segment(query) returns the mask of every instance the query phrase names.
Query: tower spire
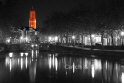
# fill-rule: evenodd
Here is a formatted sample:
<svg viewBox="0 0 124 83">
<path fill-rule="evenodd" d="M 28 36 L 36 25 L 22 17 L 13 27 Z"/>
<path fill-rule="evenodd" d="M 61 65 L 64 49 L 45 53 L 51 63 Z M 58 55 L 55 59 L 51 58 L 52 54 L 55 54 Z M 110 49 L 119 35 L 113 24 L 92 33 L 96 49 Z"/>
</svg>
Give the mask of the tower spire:
<svg viewBox="0 0 124 83">
<path fill-rule="evenodd" d="M 34 6 L 32 4 L 32 9 L 30 10 L 34 10 Z"/>
</svg>

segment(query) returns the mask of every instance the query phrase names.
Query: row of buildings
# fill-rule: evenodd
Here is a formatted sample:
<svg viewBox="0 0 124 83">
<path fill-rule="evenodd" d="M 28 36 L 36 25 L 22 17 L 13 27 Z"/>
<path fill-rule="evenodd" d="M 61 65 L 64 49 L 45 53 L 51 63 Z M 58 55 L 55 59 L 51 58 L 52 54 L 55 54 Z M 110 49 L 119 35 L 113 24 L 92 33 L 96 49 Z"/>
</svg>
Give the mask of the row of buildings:
<svg viewBox="0 0 124 83">
<path fill-rule="evenodd" d="M 71 33 L 67 35 L 68 34 L 50 35 L 41 35 L 39 36 L 40 42 L 44 42 L 44 43 L 48 42 L 49 43 L 54 43 L 69 44 L 74 44 L 72 45 L 77 44 L 89 45 L 93 45 L 100 44 L 106 46 L 112 46 L 112 45 L 116 46 L 120 46 L 124 44 L 124 31 L 116 30 L 115 30 L 113 34 L 114 35 L 110 35 L 106 33 L 104 35 L 93 33 L 95 34 L 80 34 L 82 33 L 78 34 L 77 33 L 73 34 L 75 33 L 71 34 Z M 117 33 L 118 31 L 118 35 Z"/>
<path fill-rule="evenodd" d="M 124 44 L 124 31 L 120 30 L 114 30 L 112 35 L 107 33 L 104 33 L 104 35 L 94 33 L 92 34 L 74 33 L 70 33 L 66 34 L 65 33 L 61 34 L 44 35 L 44 34 L 38 32 L 36 28 L 36 14 L 34 9 L 32 9 L 30 10 L 29 23 L 29 27 L 25 27 L 21 29 L 20 29 L 18 34 L 20 34 L 19 37 L 10 37 L 6 39 L 6 43 L 14 43 L 12 44 L 19 43 L 30 43 L 38 41 L 41 43 L 53 43 L 68 44 L 73 44 L 73 45 L 77 44 L 90 45 L 94 45 L 98 44 L 105 45 L 105 46 L 110 45 L 119 46 Z"/>
</svg>

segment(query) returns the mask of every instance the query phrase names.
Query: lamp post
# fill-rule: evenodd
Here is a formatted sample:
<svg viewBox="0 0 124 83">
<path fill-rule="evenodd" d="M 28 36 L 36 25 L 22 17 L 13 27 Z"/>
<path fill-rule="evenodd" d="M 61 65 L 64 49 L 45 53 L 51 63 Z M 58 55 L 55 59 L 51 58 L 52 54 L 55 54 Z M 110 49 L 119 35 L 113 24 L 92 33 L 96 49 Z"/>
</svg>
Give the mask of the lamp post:
<svg viewBox="0 0 124 83">
<path fill-rule="evenodd" d="M 91 34 L 91 46 L 93 44 L 94 46 L 95 41 L 94 43 L 95 34 Z"/>
<path fill-rule="evenodd" d="M 122 38 L 122 46 L 124 42 L 123 40 L 124 38 L 123 39 L 124 35 L 124 31 L 120 31 L 122 32 L 120 33 Z"/>
<path fill-rule="evenodd" d="M 10 43 L 11 41 L 10 37 L 9 39 L 8 37 L 6 40 L 6 43 Z"/>
<path fill-rule="evenodd" d="M 77 38 L 73 35 L 72 37 L 73 45 L 75 45 L 75 38 Z"/>
<path fill-rule="evenodd" d="M 55 43 L 58 43 L 58 36 L 55 36 L 54 39 Z"/>
</svg>

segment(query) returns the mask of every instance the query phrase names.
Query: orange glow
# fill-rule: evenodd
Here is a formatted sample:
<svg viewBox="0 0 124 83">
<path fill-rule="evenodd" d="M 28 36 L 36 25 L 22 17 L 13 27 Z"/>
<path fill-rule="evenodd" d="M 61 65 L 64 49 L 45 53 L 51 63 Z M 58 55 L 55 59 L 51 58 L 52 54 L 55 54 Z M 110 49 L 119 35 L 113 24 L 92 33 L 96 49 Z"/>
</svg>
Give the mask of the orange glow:
<svg viewBox="0 0 124 83">
<path fill-rule="evenodd" d="M 30 14 L 29 21 L 29 28 L 37 29 L 36 28 L 36 21 L 35 10 L 30 10 Z"/>
</svg>

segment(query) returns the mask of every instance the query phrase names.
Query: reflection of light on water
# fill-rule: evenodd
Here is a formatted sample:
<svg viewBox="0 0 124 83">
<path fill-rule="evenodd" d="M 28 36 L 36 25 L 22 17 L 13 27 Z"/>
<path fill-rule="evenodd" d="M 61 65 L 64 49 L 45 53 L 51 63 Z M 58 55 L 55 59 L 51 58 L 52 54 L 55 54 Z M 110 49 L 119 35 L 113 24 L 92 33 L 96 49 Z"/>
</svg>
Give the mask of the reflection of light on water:
<svg viewBox="0 0 124 83">
<path fill-rule="evenodd" d="M 122 83 L 124 83 L 124 72 L 122 72 L 122 76 L 121 79 Z"/>
<path fill-rule="evenodd" d="M 19 57 L 18 59 L 18 66 L 19 64 Z"/>
<path fill-rule="evenodd" d="M 37 49 L 36 52 L 36 58 L 38 54 L 38 53 Z"/>
<path fill-rule="evenodd" d="M 56 56 L 55 58 L 55 55 L 50 56 L 52 55 L 50 54 L 49 53 L 48 57 L 49 55 L 48 60 L 49 69 L 54 68 L 57 72 L 58 68 L 58 60 Z"/>
<path fill-rule="evenodd" d="M 21 57 L 21 71 L 23 68 L 23 59 Z"/>
<path fill-rule="evenodd" d="M 15 57 L 10 57 L 10 56 L 12 54 L 15 54 L 13 53 L 8 53 L 10 54 L 9 56 L 7 56 L 6 55 L 5 64 L 9 69 L 11 71 L 16 68 L 18 67 L 21 69 L 19 70 L 27 69 L 28 65 L 31 64 L 31 62 L 30 64 L 31 58 L 30 57 L 24 56 L 24 54 L 27 55 L 28 53 L 25 54 L 25 53 L 19 53 L 19 55 L 18 57 L 16 53 L 14 56 Z M 22 56 L 23 55 L 23 58 Z"/>
<path fill-rule="evenodd" d="M 94 59 L 92 65 L 91 66 L 91 70 L 92 78 L 96 77 L 95 76 L 95 72 L 98 70 L 101 70 L 102 69 L 102 65 L 101 60 Z"/>
<path fill-rule="evenodd" d="M 58 66 L 58 61 L 56 57 L 55 58 L 55 66 L 57 72 Z"/>
<path fill-rule="evenodd" d="M 88 67 L 88 62 L 87 58 L 85 58 L 84 63 L 84 69 L 87 69 Z"/>
<path fill-rule="evenodd" d="M 49 69 L 51 69 L 51 64 L 52 66 L 51 61 L 51 57 L 49 57 L 49 62 L 48 60 L 49 64 Z"/>
<path fill-rule="evenodd" d="M 99 60 L 95 59 L 94 62 L 95 69 L 101 69 L 102 68 L 101 61 L 102 60 Z"/>
<path fill-rule="evenodd" d="M 106 68 L 107 70 L 107 66 L 108 64 L 106 60 L 106 62 Z"/>
<path fill-rule="evenodd" d="M 90 66 L 92 67 L 91 71 L 92 77 L 93 79 L 95 75 L 95 70 L 94 65 Z"/>
<path fill-rule="evenodd" d="M 9 60 L 11 59 L 8 57 L 6 57 L 5 62 L 6 66 L 11 62 Z"/>
<path fill-rule="evenodd" d="M 66 77 L 68 73 L 67 72 L 66 70 Z"/>
<path fill-rule="evenodd" d="M 31 83 L 35 83 L 36 73 L 37 63 L 32 63 L 32 64 L 29 69 L 29 73 L 30 81 Z"/>
<path fill-rule="evenodd" d="M 12 65 L 12 61 L 11 58 L 9 64 L 10 62 L 10 71 L 11 73 Z"/>
<path fill-rule="evenodd" d="M 27 68 L 27 56 L 26 58 L 26 70 Z"/>
<path fill-rule="evenodd" d="M 38 53 L 36 49 L 36 56 L 37 58 L 37 53 Z"/>
<path fill-rule="evenodd" d="M 75 65 L 73 61 L 73 74 L 75 71 Z"/>
<path fill-rule="evenodd" d="M 5 61 L 5 65 L 8 66 L 9 66 L 9 69 L 11 73 L 12 68 L 13 64 L 12 66 L 13 62 L 12 64 L 12 58 L 8 57 L 6 57 Z"/>
<path fill-rule="evenodd" d="M 32 49 L 32 59 L 33 57 L 34 51 Z"/>
<path fill-rule="evenodd" d="M 54 61 L 55 63 L 54 56 L 53 54 L 53 62 L 52 60 L 53 64 L 52 62 L 53 66 L 54 68 Z"/>
</svg>

